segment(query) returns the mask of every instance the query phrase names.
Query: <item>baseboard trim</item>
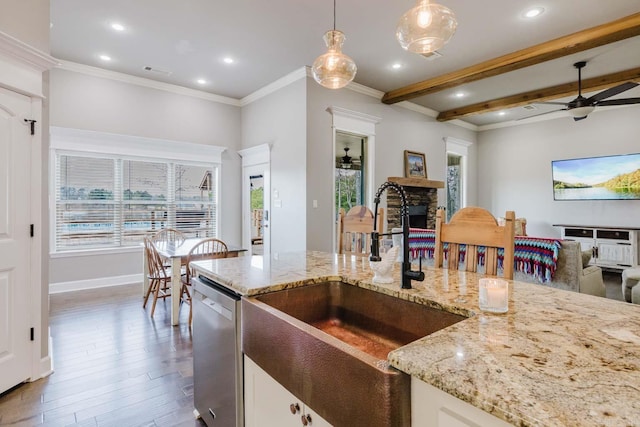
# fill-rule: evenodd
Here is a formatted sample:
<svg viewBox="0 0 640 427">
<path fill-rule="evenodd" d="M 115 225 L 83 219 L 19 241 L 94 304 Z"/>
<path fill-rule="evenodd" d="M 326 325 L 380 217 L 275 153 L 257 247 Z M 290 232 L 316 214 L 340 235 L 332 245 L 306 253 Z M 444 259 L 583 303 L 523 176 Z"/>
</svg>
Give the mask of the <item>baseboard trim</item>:
<svg viewBox="0 0 640 427">
<path fill-rule="evenodd" d="M 137 283 L 142 283 L 143 278 L 142 274 L 133 274 L 128 275 L 105 277 L 99 278 L 65 282 L 51 283 L 49 286 L 49 294 L 54 294 L 81 290 L 94 289 L 103 287 L 125 285 Z"/>
<path fill-rule="evenodd" d="M 48 353 L 46 357 L 41 358 L 40 365 L 40 378 L 44 378 L 50 375 L 54 372 L 54 367 L 52 353 L 53 355 L 52 347 L 53 343 L 49 330 L 48 339 Z"/>
</svg>

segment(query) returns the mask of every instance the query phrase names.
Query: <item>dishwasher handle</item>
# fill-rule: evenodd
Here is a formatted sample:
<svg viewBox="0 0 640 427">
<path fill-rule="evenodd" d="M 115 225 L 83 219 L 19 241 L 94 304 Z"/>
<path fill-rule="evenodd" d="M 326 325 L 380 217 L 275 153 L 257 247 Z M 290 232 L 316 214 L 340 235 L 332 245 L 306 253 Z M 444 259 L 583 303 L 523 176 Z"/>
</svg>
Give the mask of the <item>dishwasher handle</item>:
<svg viewBox="0 0 640 427">
<path fill-rule="evenodd" d="M 201 301 L 204 305 L 221 315 L 229 320 L 233 320 L 233 312 L 219 303 L 205 296 Z"/>
</svg>

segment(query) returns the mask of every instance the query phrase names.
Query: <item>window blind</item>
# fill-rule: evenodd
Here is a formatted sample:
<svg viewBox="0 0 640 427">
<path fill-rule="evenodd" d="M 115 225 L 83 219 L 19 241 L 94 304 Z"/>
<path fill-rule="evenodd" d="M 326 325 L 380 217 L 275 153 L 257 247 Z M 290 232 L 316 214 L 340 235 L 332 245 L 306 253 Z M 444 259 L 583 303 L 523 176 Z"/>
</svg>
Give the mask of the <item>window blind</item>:
<svg viewBox="0 0 640 427">
<path fill-rule="evenodd" d="M 93 157 L 87 154 L 78 155 L 58 152 L 55 157 L 55 251 L 107 248 L 139 245 L 143 236 L 167 227 L 179 229 L 189 237 L 217 237 L 217 208 L 218 169 L 215 165 L 177 163 L 165 161 L 111 157 Z"/>
</svg>

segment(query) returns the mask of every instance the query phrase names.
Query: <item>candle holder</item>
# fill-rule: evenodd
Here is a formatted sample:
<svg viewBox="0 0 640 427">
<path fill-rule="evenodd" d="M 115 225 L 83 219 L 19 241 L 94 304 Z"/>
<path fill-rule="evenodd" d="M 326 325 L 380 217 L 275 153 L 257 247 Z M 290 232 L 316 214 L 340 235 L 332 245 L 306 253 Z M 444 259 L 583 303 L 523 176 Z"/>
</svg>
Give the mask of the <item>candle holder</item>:
<svg viewBox="0 0 640 427">
<path fill-rule="evenodd" d="M 506 313 L 508 310 L 508 281 L 506 280 L 494 278 L 483 278 L 479 280 L 479 308 L 483 311 L 495 313 Z"/>
</svg>

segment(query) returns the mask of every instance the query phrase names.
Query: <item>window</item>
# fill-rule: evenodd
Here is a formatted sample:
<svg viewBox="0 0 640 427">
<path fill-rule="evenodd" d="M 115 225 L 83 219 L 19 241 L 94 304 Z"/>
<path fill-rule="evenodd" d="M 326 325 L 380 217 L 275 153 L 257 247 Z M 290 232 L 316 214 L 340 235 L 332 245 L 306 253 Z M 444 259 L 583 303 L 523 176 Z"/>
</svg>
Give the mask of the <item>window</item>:
<svg viewBox="0 0 640 427">
<path fill-rule="evenodd" d="M 157 158 L 158 154 L 170 155 L 165 149 L 148 151 L 155 156 L 145 158 L 139 150 L 131 150 L 131 140 L 127 145 L 130 151 L 136 151 L 136 156 L 105 152 L 70 150 L 60 148 L 66 146 L 64 138 L 57 140 L 52 131 L 52 146 L 53 174 L 52 178 L 53 205 L 52 244 L 54 252 L 138 246 L 143 236 L 167 227 L 178 229 L 190 237 L 218 237 L 218 207 L 219 164 L 194 161 L 182 153 L 182 159 Z M 194 148 L 206 152 L 210 146 L 199 146 Z M 196 144 L 174 143 L 180 148 Z M 91 149 L 92 145 L 89 140 L 84 146 Z M 111 151 L 120 151 L 112 146 Z"/>
</svg>

